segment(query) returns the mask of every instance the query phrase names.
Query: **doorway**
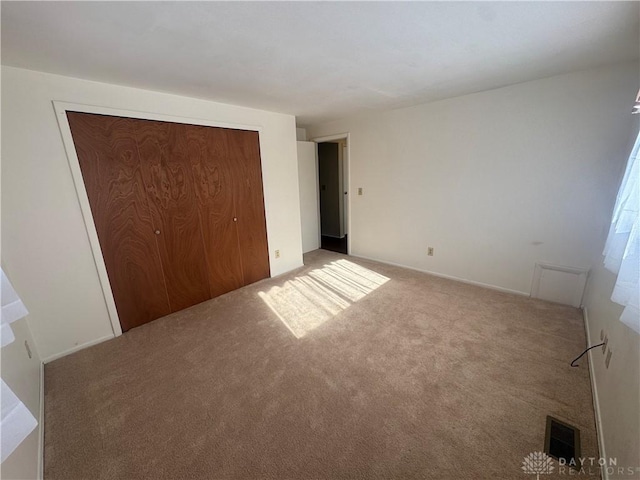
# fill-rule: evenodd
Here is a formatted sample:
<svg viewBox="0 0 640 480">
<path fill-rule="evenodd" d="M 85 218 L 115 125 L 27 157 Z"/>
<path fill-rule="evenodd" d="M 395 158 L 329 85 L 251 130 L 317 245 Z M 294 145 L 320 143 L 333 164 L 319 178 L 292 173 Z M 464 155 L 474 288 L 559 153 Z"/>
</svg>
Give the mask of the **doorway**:
<svg viewBox="0 0 640 480">
<path fill-rule="evenodd" d="M 318 142 L 318 169 L 320 220 L 321 248 L 341 253 L 348 254 L 348 157 L 347 138 L 340 138 Z"/>
</svg>

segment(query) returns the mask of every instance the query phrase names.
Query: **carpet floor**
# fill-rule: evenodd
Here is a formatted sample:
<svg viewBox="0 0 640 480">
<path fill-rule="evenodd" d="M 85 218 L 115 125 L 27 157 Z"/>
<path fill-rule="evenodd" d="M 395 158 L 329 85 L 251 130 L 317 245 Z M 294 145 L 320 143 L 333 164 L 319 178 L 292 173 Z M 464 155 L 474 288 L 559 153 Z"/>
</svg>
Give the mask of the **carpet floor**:
<svg viewBox="0 0 640 480">
<path fill-rule="evenodd" d="M 45 365 L 45 479 L 86 479 L 532 479 L 522 468 L 524 457 L 543 448 L 547 414 L 580 428 L 583 457 L 598 457 L 588 365 L 584 356 L 578 369 L 568 363 L 585 348 L 584 322 L 578 309 L 473 286 L 375 262 L 319 250 L 305 255 L 305 267 L 280 277 L 265 280 L 134 329 L 121 336 Z M 555 463 L 554 473 L 539 476 L 544 479 L 569 478 L 570 472 Z M 590 467 L 571 478 L 599 478 L 599 473 Z"/>
</svg>

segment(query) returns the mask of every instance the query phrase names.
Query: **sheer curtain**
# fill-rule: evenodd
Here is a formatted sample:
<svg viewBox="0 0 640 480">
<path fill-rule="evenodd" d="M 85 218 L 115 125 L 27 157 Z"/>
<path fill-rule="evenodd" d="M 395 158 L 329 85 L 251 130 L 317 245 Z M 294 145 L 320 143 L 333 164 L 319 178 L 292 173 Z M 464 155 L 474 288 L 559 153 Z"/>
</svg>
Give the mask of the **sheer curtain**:
<svg viewBox="0 0 640 480">
<path fill-rule="evenodd" d="M 629 159 L 616 201 L 609 233 L 604 251 L 604 264 L 607 269 L 618 275 L 611 298 L 611 300 L 626 307 L 619 319 L 640 334 L 639 280 L 640 276 L 640 163 L 640 134 L 636 141 Z"/>
</svg>

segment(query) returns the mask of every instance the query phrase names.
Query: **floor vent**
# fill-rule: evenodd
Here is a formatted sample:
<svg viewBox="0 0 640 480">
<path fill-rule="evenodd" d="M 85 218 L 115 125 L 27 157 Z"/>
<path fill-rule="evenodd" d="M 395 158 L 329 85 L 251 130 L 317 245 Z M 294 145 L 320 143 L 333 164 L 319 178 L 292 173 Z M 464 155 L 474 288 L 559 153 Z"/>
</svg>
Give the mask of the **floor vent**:
<svg viewBox="0 0 640 480">
<path fill-rule="evenodd" d="M 580 449 L 580 431 L 576 428 L 548 415 L 547 417 L 546 426 L 544 451 L 550 456 L 558 460 L 562 458 L 567 465 L 579 465 Z"/>
</svg>

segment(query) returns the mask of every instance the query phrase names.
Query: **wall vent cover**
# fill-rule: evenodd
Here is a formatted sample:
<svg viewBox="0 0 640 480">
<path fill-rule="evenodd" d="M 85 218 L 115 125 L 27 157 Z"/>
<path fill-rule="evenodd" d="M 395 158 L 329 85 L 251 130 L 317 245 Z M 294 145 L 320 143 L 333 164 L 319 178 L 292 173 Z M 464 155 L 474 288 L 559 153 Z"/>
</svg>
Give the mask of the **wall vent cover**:
<svg viewBox="0 0 640 480">
<path fill-rule="evenodd" d="M 531 292 L 531 297 L 562 304 L 571 305 L 578 308 L 581 304 L 584 291 L 589 271 L 590 270 L 586 269 L 556 265 L 541 262 L 537 262 L 535 266 Z"/>
<path fill-rule="evenodd" d="M 550 416 L 547 416 L 545 438 L 544 452 L 550 456 L 558 460 L 563 459 L 569 466 L 579 465 L 580 449 L 580 433 L 579 429 Z"/>
</svg>

